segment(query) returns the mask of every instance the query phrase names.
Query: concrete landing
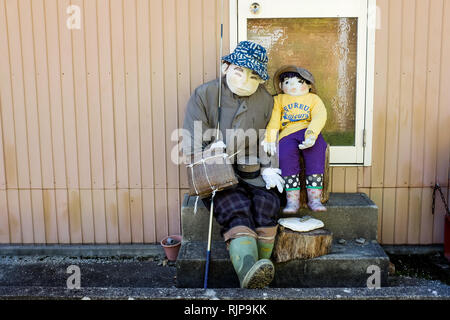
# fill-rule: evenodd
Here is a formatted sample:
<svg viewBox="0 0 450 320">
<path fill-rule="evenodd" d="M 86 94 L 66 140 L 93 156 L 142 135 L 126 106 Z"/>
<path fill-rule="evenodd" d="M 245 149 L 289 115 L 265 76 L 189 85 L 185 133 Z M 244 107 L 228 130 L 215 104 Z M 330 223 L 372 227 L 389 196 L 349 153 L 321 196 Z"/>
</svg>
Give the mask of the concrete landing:
<svg viewBox="0 0 450 320">
<path fill-rule="evenodd" d="M 203 304 L 208 300 L 225 300 L 232 304 L 242 300 L 246 304 L 253 303 L 257 300 L 292 301 L 294 307 L 298 309 L 298 300 L 403 300 L 430 299 L 437 300 L 450 299 L 450 286 L 435 280 L 427 280 L 422 277 L 414 277 L 390 274 L 387 285 L 379 289 L 338 287 L 328 288 L 267 288 L 260 290 L 233 288 L 210 289 L 194 288 L 175 288 L 176 266 L 161 264 L 164 254 L 160 245 L 148 245 L 144 257 L 137 252 L 137 256 L 124 258 L 110 256 L 106 257 L 89 256 L 89 252 L 97 252 L 94 248 L 90 248 L 80 254 L 87 258 L 73 257 L 67 246 L 63 249 L 66 256 L 45 255 L 41 256 L 35 254 L 16 256 L 2 256 L 2 246 L 0 246 L 0 300 L 9 299 L 47 299 L 51 300 L 68 299 L 104 299 L 113 300 L 143 299 L 155 301 L 168 300 L 170 311 L 176 307 L 176 302 L 181 303 L 182 309 L 175 309 L 178 317 L 183 311 L 185 306 Z M 66 271 L 69 265 L 78 265 L 81 271 L 81 289 L 67 289 L 67 280 L 70 275 Z M 105 248 L 101 246 L 100 250 L 104 252 Z M 438 251 L 443 252 L 441 246 Z M 26 250 L 32 250 L 30 246 Z M 273 312 L 274 317 L 277 313 Z"/>
</svg>

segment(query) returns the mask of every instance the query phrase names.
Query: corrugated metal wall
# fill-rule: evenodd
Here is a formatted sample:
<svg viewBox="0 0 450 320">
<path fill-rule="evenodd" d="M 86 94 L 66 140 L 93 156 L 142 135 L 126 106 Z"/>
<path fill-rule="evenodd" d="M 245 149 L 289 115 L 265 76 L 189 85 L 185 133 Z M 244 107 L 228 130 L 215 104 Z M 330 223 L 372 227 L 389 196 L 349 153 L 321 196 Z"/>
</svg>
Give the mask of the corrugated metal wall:
<svg viewBox="0 0 450 320">
<path fill-rule="evenodd" d="M 180 232 L 180 204 L 187 187 L 185 169 L 171 162 L 171 152 L 176 143 L 171 138 L 173 130 L 182 125 L 185 105 L 192 91 L 199 85 L 216 77 L 219 45 L 220 2 L 210 0 L 0 0 L 0 93 L 1 97 L 0 184 L 0 243 L 153 243 L 167 235 Z M 367 192 L 380 208 L 380 238 L 382 243 L 415 244 L 441 243 L 443 239 L 443 208 L 439 199 L 435 216 L 431 215 L 431 188 L 438 179 L 448 199 L 449 136 L 450 72 L 450 0 L 378 0 L 381 24 L 376 36 L 373 167 L 332 167 L 331 192 Z M 66 11 L 71 4 L 81 7 L 81 29 L 67 29 L 66 23 L 71 14 Z M 229 52 L 229 1 L 225 1 L 224 54 Z"/>
</svg>

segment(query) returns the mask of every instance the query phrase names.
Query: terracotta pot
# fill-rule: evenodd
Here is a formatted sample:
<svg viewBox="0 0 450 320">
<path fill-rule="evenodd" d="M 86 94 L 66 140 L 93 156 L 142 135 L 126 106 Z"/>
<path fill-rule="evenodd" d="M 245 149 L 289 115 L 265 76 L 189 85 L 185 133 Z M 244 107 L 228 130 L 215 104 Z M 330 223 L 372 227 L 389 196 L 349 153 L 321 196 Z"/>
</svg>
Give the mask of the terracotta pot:
<svg viewBox="0 0 450 320">
<path fill-rule="evenodd" d="M 169 261 L 176 261 L 181 244 L 182 236 L 178 235 L 170 235 L 172 236 L 168 236 L 161 240 L 161 244 L 165 252 L 166 256 Z M 172 244 L 167 243 L 167 240 L 170 238 L 176 241 Z"/>
</svg>

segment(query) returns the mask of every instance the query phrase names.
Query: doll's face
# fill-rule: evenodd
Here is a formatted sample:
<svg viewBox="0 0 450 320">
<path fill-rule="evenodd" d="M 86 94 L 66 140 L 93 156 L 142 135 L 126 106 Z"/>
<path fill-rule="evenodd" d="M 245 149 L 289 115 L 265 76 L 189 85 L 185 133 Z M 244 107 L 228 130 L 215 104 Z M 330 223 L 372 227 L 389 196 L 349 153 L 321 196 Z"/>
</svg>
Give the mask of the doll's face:
<svg viewBox="0 0 450 320">
<path fill-rule="evenodd" d="M 304 80 L 298 77 L 289 77 L 291 78 L 286 78 L 281 82 L 280 83 L 280 89 L 284 92 L 282 93 L 288 94 L 292 96 L 300 96 L 309 93 L 311 86 L 310 84 L 309 84 Z"/>
<path fill-rule="evenodd" d="M 226 80 L 228 86 L 232 92 L 239 96 L 249 96 L 253 94 L 258 88 L 259 84 L 264 82 L 256 72 L 247 68 L 238 66 L 233 64 L 228 65 L 223 63 L 222 67 L 222 71 L 226 76 Z"/>
</svg>

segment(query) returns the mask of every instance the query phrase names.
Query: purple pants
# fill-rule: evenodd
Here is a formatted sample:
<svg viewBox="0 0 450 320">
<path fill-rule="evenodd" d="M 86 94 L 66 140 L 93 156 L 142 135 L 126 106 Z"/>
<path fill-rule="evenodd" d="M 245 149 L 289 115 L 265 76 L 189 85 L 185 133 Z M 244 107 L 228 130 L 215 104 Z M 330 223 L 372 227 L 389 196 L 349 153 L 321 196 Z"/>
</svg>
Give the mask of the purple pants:
<svg viewBox="0 0 450 320">
<path fill-rule="evenodd" d="M 300 172 L 300 152 L 303 152 L 305 163 L 305 175 L 320 174 L 324 174 L 325 158 L 327 145 L 322 135 L 320 133 L 315 143 L 312 147 L 302 150 L 301 151 L 298 147 L 304 140 L 305 129 L 295 132 L 283 138 L 279 141 L 279 165 L 282 172 L 282 176 L 289 176 L 301 173 Z"/>
</svg>

